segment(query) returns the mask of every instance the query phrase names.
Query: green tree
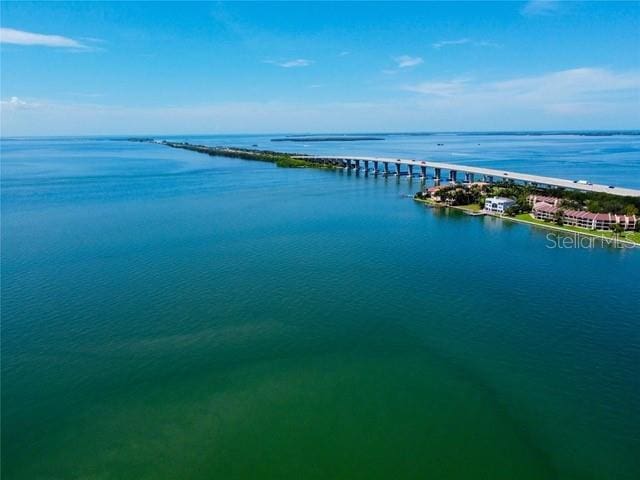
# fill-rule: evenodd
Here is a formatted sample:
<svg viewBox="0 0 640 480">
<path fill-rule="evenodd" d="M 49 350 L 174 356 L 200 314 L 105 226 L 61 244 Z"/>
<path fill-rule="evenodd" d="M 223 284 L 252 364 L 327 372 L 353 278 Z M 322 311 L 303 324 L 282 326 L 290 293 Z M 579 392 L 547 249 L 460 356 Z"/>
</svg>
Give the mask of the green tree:
<svg viewBox="0 0 640 480">
<path fill-rule="evenodd" d="M 564 211 L 562 209 L 559 209 L 555 212 L 554 216 L 554 220 L 557 225 L 562 226 L 563 224 Z"/>
<path fill-rule="evenodd" d="M 616 239 L 616 241 L 623 232 L 624 232 L 624 228 L 621 224 L 617 223 L 613 225 L 612 225 L 611 229 Z"/>
<path fill-rule="evenodd" d="M 511 217 L 512 217 L 518 214 L 520 210 L 517 204 L 509 207 L 505 210 L 505 214 Z"/>
<path fill-rule="evenodd" d="M 599 201 L 595 200 L 589 200 L 588 199 L 587 204 L 588 211 L 593 213 L 597 213 L 602 211 L 602 208 Z"/>
<path fill-rule="evenodd" d="M 625 206 L 624 211 L 625 215 L 629 216 L 633 216 L 638 215 L 639 210 L 638 209 L 635 205 L 631 204 L 629 204 Z"/>
<path fill-rule="evenodd" d="M 530 193 L 526 191 L 524 192 L 519 194 L 516 199 L 517 204 L 519 208 L 519 212 L 524 213 L 528 213 L 531 211 L 532 207 L 529 202 L 528 198 L 530 194 Z"/>
</svg>

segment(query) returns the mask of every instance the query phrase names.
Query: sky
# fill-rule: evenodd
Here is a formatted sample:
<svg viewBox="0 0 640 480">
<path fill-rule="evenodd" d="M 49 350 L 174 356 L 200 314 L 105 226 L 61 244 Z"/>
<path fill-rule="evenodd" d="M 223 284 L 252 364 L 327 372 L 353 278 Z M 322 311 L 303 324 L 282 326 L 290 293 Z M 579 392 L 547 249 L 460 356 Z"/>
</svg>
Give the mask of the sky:
<svg viewBox="0 0 640 480">
<path fill-rule="evenodd" d="M 640 129 L 640 2 L 563 2 L 534 0 L 529 2 L 329 3 L 244 3 L 16 2 L 0 2 L 1 136 L 265 133 Z"/>
</svg>

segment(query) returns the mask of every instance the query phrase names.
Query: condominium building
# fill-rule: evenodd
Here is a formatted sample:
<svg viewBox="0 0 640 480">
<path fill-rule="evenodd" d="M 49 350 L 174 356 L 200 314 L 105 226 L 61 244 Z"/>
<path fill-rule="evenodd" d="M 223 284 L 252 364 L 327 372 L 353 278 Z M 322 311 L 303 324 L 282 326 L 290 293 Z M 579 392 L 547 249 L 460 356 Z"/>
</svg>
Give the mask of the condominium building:
<svg viewBox="0 0 640 480">
<path fill-rule="evenodd" d="M 562 199 L 556 197 L 539 195 L 529 195 L 527 198 L 529 205 L 535 205 L 539 203 L 545 203 L 549 205 L 556 206 L 556 207 L 560 205 L 562 201 Z"/>
<path fill-rule="evenodd" d="M 532 214 L 536 219 L 547 220 L 555 220 L 559 211 L 562 214 L 563 224 L 573 226 L 596 230 L 610 230 L 614 224 L 619 224 L 626 230 L 634 230 L 639 219 L 634 215 L 631 216 L 608 213 L 594 213 L 585 211 L 569 210 L 563 210 L 558 207 L 545 202 L 539 202 L 533 205 Z"/>
</svg>

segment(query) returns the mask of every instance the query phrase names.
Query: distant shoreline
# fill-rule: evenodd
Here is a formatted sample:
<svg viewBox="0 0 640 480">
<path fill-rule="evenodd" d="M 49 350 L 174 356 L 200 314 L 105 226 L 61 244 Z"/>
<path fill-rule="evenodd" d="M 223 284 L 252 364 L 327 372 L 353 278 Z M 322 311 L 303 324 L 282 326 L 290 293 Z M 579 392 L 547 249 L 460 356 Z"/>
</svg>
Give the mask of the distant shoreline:
<svg viewBox="0 0 640 480">
<path fill-rule="evenodd" d="M 307 160 L 304 155 L 266 150 L 201 145 L 197 145 L 184 142 L 170 142 L 165 140 L 159 141 L 149 138 L 131 138 L 127 141 L 163 145 L 168 147 L 187 150 L 212 156 L 218 156 L 273 163 L 279 167 L 288 168 L 320 168 L 331 169 L 336 167 L 332 165 L 313 162 L 311 158 Z"/>
<path fill-rule="evenodd" d="M 640 130 L 635 129 L 627 130 L 570 130 L 530 131 L 428 131 L 421 132 L 417 131 L 393 132 L 368 132 L 344 133 L 295 134 L 278 132 L 256 133 L 205 133 L 173 134 L 125 134 L 65 135 L 6 135 L 0 136 L 0 141 L 49 140 L 68 140 L 72 139 L 85 140 L 95 139 L 100 140 L 124 141 L 129 140 L 132 136 L 141 138 L 148 137 L 162 137 L 166 138 L 177 137 L 187 138 L 192 137 L 255 136 L 281 138 L 288 136 L 292 137 L 309 139 L 315 137 L 332 137 L 349 136 L 353 137 L 414 136 L 436 136 L 440 135 L 465 136 L 483 135 L 488 136 L 557 136 L 568 135 L 594 137 L 625 136 L 640 136 Z"/>
<path fill-rule="evenodd" d="M 295 142 L 340 142 L 363 141 L 384 141 L 384 138 L 377 136 L 299 136 L 295 137 L 291 137 L 273 138 L 272 137 L 271 142 L 288 142 L 286 141 Z"/>
</svg>

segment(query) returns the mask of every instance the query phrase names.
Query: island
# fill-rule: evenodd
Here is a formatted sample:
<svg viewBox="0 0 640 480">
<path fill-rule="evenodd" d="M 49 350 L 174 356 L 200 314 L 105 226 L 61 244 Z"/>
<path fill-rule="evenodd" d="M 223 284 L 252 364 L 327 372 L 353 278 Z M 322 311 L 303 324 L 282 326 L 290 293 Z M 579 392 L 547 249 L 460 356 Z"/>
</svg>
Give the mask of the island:
<svg viewBox="0 0 640 480">
<path fill-rule="evenodd" d="M 294 136 L 275 138 L 271 139 L 272 142 L 288 142 L 286 141 L 295 142 L 340 142 L 363 141 L 379 141 L 386 140 L 382 137 L 370 136 L 317 136 Z"/>
<path fill-rule="evenodd" d="M 309 167 L 330 169 L 335 167 L 329 164 L 322 164 L 312 161 L 312 159 L 306 160 L 304 154 L 280 152 L 265 150 L 251 149 L 235 147 L 215 146 L 202 145 L 185 142 L 176 142 L 164 140 L 158 140 L 147 138 L 129 138 L 128 140 L 134 142 L 149 143 L 153 143 L 180 149 L 188 150 L 213 156 L 217 156 L 273 163 L 279 167 L 290 168 L 302 168 Z"/>
</svg>

